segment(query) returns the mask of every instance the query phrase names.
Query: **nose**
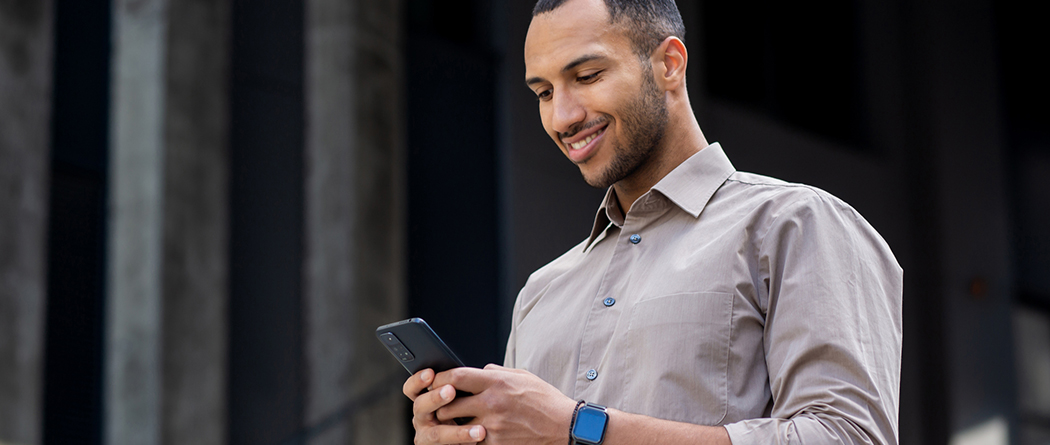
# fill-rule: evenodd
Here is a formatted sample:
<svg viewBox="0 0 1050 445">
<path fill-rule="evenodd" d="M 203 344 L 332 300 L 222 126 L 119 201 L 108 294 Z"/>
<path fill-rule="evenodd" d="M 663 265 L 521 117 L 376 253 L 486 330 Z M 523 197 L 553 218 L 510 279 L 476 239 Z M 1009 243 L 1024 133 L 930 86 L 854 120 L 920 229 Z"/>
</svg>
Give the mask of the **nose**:
<svg viewBox="0 0 1050 445">
<path fill-rule="evenodd" d="M 576 96 L 567 91 L 560 93 L 555 93 L 552 99 L 552 112 L 551 125 L 553 130 L 561 134 L 566 133 L 572 133 L 578 130 L 579 124 L 583 123 L 586 117 L 586 111 Z"/>
</svg>

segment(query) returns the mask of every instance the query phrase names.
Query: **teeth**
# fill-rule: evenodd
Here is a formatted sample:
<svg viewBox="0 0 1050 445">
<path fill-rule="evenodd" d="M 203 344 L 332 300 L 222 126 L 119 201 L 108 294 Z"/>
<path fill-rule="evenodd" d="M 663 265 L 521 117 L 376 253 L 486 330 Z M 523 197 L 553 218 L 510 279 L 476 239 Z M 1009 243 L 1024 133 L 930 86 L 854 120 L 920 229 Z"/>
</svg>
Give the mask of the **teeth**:
<svg viewBox="0 0 1050 445">
<path fill-rule="evenodd" d="M 577 150 L 582 148 L 585 146 L 595 138 L 603 133 L 604 129 L 591 135 L 582 140 L 570 144 L 570 147 Z"/>
</svg>

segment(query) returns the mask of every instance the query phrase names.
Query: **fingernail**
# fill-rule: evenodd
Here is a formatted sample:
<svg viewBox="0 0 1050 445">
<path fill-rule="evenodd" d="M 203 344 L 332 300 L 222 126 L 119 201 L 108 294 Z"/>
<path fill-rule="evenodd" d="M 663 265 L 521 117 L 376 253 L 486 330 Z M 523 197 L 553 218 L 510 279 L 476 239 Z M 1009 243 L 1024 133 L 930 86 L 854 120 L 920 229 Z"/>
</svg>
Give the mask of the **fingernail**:
<svg viewBox="0 0 1050 445">
<path fill-rule="evenodd" d="M 469 433 L 472 439 L 476 440 L 480 440 L 481 438 L 481 427 L 479 426 L 473 426 L 469 431 Z"/>
<path fill-rule="evenodd" d="M 420 377 L 422 381 L 426 382 L 430 380 L 432 371 L 428 370 L 424 370 L 421 374 L 420 372 Z"/>
<path fill-rule="evenodd" d="M 447 385 L 441 389 L 440 392 L 442 399 L 446 400 L 450 400 L 454 394 L 454 390 L 452 386 L 448 385 Z"/>
</svg>

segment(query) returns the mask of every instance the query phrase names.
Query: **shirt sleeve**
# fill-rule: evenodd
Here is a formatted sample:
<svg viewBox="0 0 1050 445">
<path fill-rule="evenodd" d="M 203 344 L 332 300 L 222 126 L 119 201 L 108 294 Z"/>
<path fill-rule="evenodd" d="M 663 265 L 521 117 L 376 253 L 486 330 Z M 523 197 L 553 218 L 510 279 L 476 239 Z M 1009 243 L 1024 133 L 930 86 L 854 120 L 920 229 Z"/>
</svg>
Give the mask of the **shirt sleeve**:
<svg viewBox="0 0 1050 445">
<path fill-rule="evenodd" d="M 508 338 L 503 366 L 507 368 L 516 368 L 516 334 L 519 315 L 519 305 L 520 297 L 515 300 L 513 308 L 511 322 L 511 329 Z"/>
<path fill-rule="evenodd" d="M 815 193 L 789 205 L 774 216 L 761 243 L 759 262 L 765 288 L 765 322 L 763 339 L 773 405 L 768 418 L 751 419 L 725 425 L 733 444 L 896 444 L 898 440 L 898 411 L 902 331 L 902 304 L 903 272 L 883 239 L 855 210 L 831 196 Z"/>
</svg>

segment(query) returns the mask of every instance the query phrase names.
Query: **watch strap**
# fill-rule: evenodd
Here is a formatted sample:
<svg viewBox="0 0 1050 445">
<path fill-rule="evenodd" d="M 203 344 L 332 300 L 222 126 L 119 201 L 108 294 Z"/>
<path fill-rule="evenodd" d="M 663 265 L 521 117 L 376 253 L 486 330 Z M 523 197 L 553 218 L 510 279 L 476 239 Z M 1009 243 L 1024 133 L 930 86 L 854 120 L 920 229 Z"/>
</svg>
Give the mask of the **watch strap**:
<svg viewBox="0 0 1050 445">
<path fill-rule="evenodd" d="M 582 399 L 577 402 L 573 412 L 569 427 L 569 445 L 575 445 L 575 441 L 573 435 L 573 430 L 575 426 L 576 421 L 579 410 L 586 402 Z"/>
</svg>

